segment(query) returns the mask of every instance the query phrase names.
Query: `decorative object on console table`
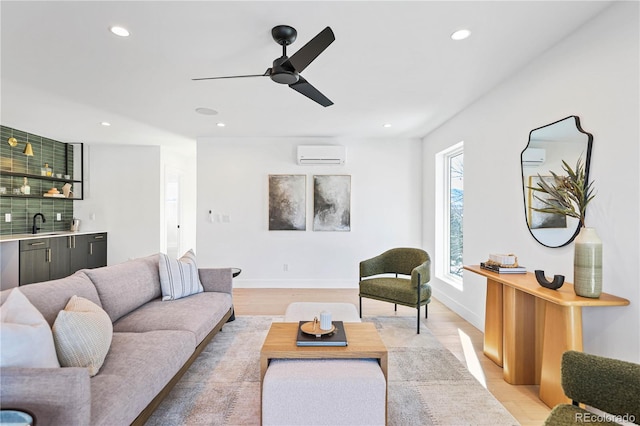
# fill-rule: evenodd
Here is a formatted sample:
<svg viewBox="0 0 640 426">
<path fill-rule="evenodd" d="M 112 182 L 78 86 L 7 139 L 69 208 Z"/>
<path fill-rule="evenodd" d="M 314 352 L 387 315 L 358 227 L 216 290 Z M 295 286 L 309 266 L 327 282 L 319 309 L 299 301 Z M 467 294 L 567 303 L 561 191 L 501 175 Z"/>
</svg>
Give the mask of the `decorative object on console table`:
<svg viewBox="0 0 640 426">
<path fill-rule="evenodd" d="M 549 195 L 548 199 L 539 198 L 536 194 L 534 197 L 544 203 L 544 207 L 536 210 L 541 212 L 562 214 L 580 219 L 580 231 L 574 241 L 574 291 L 579 296 L 594 298 L 599 298 L 602 291 L 602 243 L 594 228 L 585 228 L 585 222 L 586 206 L 595 197 L 593 193 L 592 182 L 588 182 L 587 167 L 579 157 L 574 171 L 564 160 L 562 166 L 567 176 L 559 176 L 552 172 L 555 182 L 550 184 L 540 181 L 537 188 L 531 188 L 535 191 Z"/>
<path fill-rule="evenodd" d="M 500 264 L 504 266 L 508 265 L 511 266 L 517 266 L 518 262 L 517 258 L 518 257 L 513 254 L 490 254 L 489 257 L 489 261 L 495 262 Z"/>
<path fill-rule="evenodd" d="M 489 259 L 485 262 L 480 263 L 481 268 L 489 270 L 494 272 L 501 273 L 526 273 L 527 271 L 524 266 L 519 265 L 517 256 L 514 254 L 510 254 L 506 255 L 502 254 L 490 254 Z"/>
<path fill-rule="evenodd" d="M 554 275 L 553 281 L 549 282 L 546 278 L 544 271 L 540 270 L 535 270 L 535 276 L 538 283 L 542 286 L 549 289 L 556 290 L 563 286 L 565 276 L 561 275 Z"/>
<path fill-rule="evenodd" d="M 579 296 L 594 298 L 599 298 L 602 291 L 602 243 L 594 228 L 583 227 L 575 240 L 574 255 L 574 287 L 575 293 Z"/>
<path fill-rule="evenodd" d="M 489 270 L 498 273 L 508 273 L 523 274 L 527 272 L 526 268 L 522 266 L 503 266 L 495 264 L 488 261 L 486 262 L 481 262 L 480 264 L 481 268 Z"/>
</svg>

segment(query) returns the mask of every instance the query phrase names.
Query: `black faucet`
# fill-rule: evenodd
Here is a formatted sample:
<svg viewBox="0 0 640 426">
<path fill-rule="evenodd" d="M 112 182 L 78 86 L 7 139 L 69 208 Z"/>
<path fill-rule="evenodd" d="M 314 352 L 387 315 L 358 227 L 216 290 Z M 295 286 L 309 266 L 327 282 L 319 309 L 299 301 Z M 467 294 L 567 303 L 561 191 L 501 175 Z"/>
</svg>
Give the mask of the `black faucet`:
<svg viewBox="0 0 640 426">
<path fill-rule="evenodd" d="M 33 221 L 32 232 L 33 234 L 37 234 L 38 230 L 40 229 L 36 224 L 36 219 L 39 215 L 42 219 L 42 223 L 44 223 L 47 221 L 42 213 L 36 213 L 33 217 Z"/>
</svg>

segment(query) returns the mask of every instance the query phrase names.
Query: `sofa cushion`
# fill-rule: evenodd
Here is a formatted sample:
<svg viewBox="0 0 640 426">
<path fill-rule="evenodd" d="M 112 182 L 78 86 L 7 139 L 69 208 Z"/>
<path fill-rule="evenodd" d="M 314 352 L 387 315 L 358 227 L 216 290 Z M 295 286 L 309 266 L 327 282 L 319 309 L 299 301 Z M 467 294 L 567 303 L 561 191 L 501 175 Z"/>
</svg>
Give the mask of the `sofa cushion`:
<svg viewBox="0 0 640 426">
<path fill-rule="evenodd" d="M 161 294 L 158 267 L 158 254 L 153 255 L 102 268 L 83 270 L 95 285 L 96 289 L 102 303 L 102 307 L 110 317 L 113 322 L 151 300 L 158 298 Z"/>
<path fill-rule="evenodd" d="M 155 330 L 181 330 L 191 332 L 194 338 L 194 345 L 199 344 L 232 307 L 232 300 L 231 295 L 225 293 L 203 292 L 170 302 L 163 302 L 159 299 L 150 302 L 114 323 L 114 332 L 143 332 Z"/>
<path fill-rule="evenodd" d="M 18 288 L 14 288 L 0 308 L 0 366 L 8 367 L 60 368 L 56 353 L 51 328 L 42 315 L 21 292 Z"/>
<path fill-rule="evenodd" d="M 63 311 L 60 312 L 53 326 L 53 333 L 56 350 L 62 367 L 84 367 L 88 368 L 90 376 L 96 375 L 102 365 L 111 344 L 113 330 L 111 320 L 104 310 L 89 300 L 77 296 L 73 296 Z"/>
<path fill-rule="evenodd" d="M 194 250 L 189 250 L 179 259 L 173 259 L 163 253 L 159 253 L 159 273 L 162 292 L 162 300 L 167 301 L 174 300 L 204 291 L 200 281 L 196 261 Z"/>
<path fill-rule="evenodd" d="M 44 317 L 51 328 L 59 312 L 64 309 L 70 298 L 75 295 L 85 298 L 93 302 L 102 307 L 101 302 L 95 287 L 91 281 L 84 272 L 77 272 L 75 274 L 62 279 L 21 286 L 20 290 L 38 310 Z M 0 291 L 0 301 L 4 301 L 11 291 L 11 290 Z"/>
<path fill-rule="evenodd" d="M 143 333 L 114 333 L 111 347 L 99 374 L 91 378 L 91 425 L 130 425 L 139 414 L 183 366 L 195 350 L 195 346 L 192 333 L 181 331 L 154 331 Z"/>
</svg>

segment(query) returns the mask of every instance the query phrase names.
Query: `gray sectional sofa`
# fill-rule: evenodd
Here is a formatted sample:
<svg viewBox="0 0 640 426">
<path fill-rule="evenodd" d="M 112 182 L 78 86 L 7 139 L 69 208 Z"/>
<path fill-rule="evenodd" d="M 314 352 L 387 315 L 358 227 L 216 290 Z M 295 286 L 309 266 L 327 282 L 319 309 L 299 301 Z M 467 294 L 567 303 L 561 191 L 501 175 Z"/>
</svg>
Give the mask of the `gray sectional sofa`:
<svg viewBox="0 0 640 426">
<path fill-rule="evenodd" d="M 199 269 L 199 276 L 205 292 L 170 301 L 161 301 L 161 289 L 158 268 L 158 254 L 112 266 L 82 271 L 63 279 L 21 286 L 20 290 L 51 325 L 73 295 L 85 298 L 100 306 L 109 316 L 113 324 L 113 337 L 108 353 L 98 374 L 90 378 L 87 368 L 72 367 L 54 368 L 0 368 L 0 399 L 3 408 L 23 409 L 35 414 L 37 425 L 116 425 L 143 424 L 166 395 L 212 338 L 233 315 L 231 269 Z M 4 303 L 11 289 L 0 293 L 0 303 Z"/>
</svg>

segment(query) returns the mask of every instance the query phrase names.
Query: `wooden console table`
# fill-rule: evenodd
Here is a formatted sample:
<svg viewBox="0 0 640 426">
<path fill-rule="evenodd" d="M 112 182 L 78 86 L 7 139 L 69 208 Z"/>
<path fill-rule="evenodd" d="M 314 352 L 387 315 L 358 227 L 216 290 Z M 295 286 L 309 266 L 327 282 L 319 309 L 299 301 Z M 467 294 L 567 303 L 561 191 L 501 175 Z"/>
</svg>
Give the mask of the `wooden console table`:
<svg viewBox="0 0 640 426">
<path fill-rule="evenodd" d="M 533 273 L 519 274 L 501 274 L 482 269 L 479 265 L 463 266 L 467 270 L 487 278 L 487 285 L 484 342 L 484 354 L 503 369 L 504 380 L 511 384 L 540 384 L 539 396 L 541 400 L 550 407 L 571 401 L 563 394 L 560 371 L 562 354 L 568 350 L 583 351 L 582 325 L 582 307 L 624 306 L 629 304 L 629 300 L 604 293 L 597 299 L 576 296 L 572 284 L 567 282 L 558 290 L 547 289 L 539 285 Z"/>
</svg>

